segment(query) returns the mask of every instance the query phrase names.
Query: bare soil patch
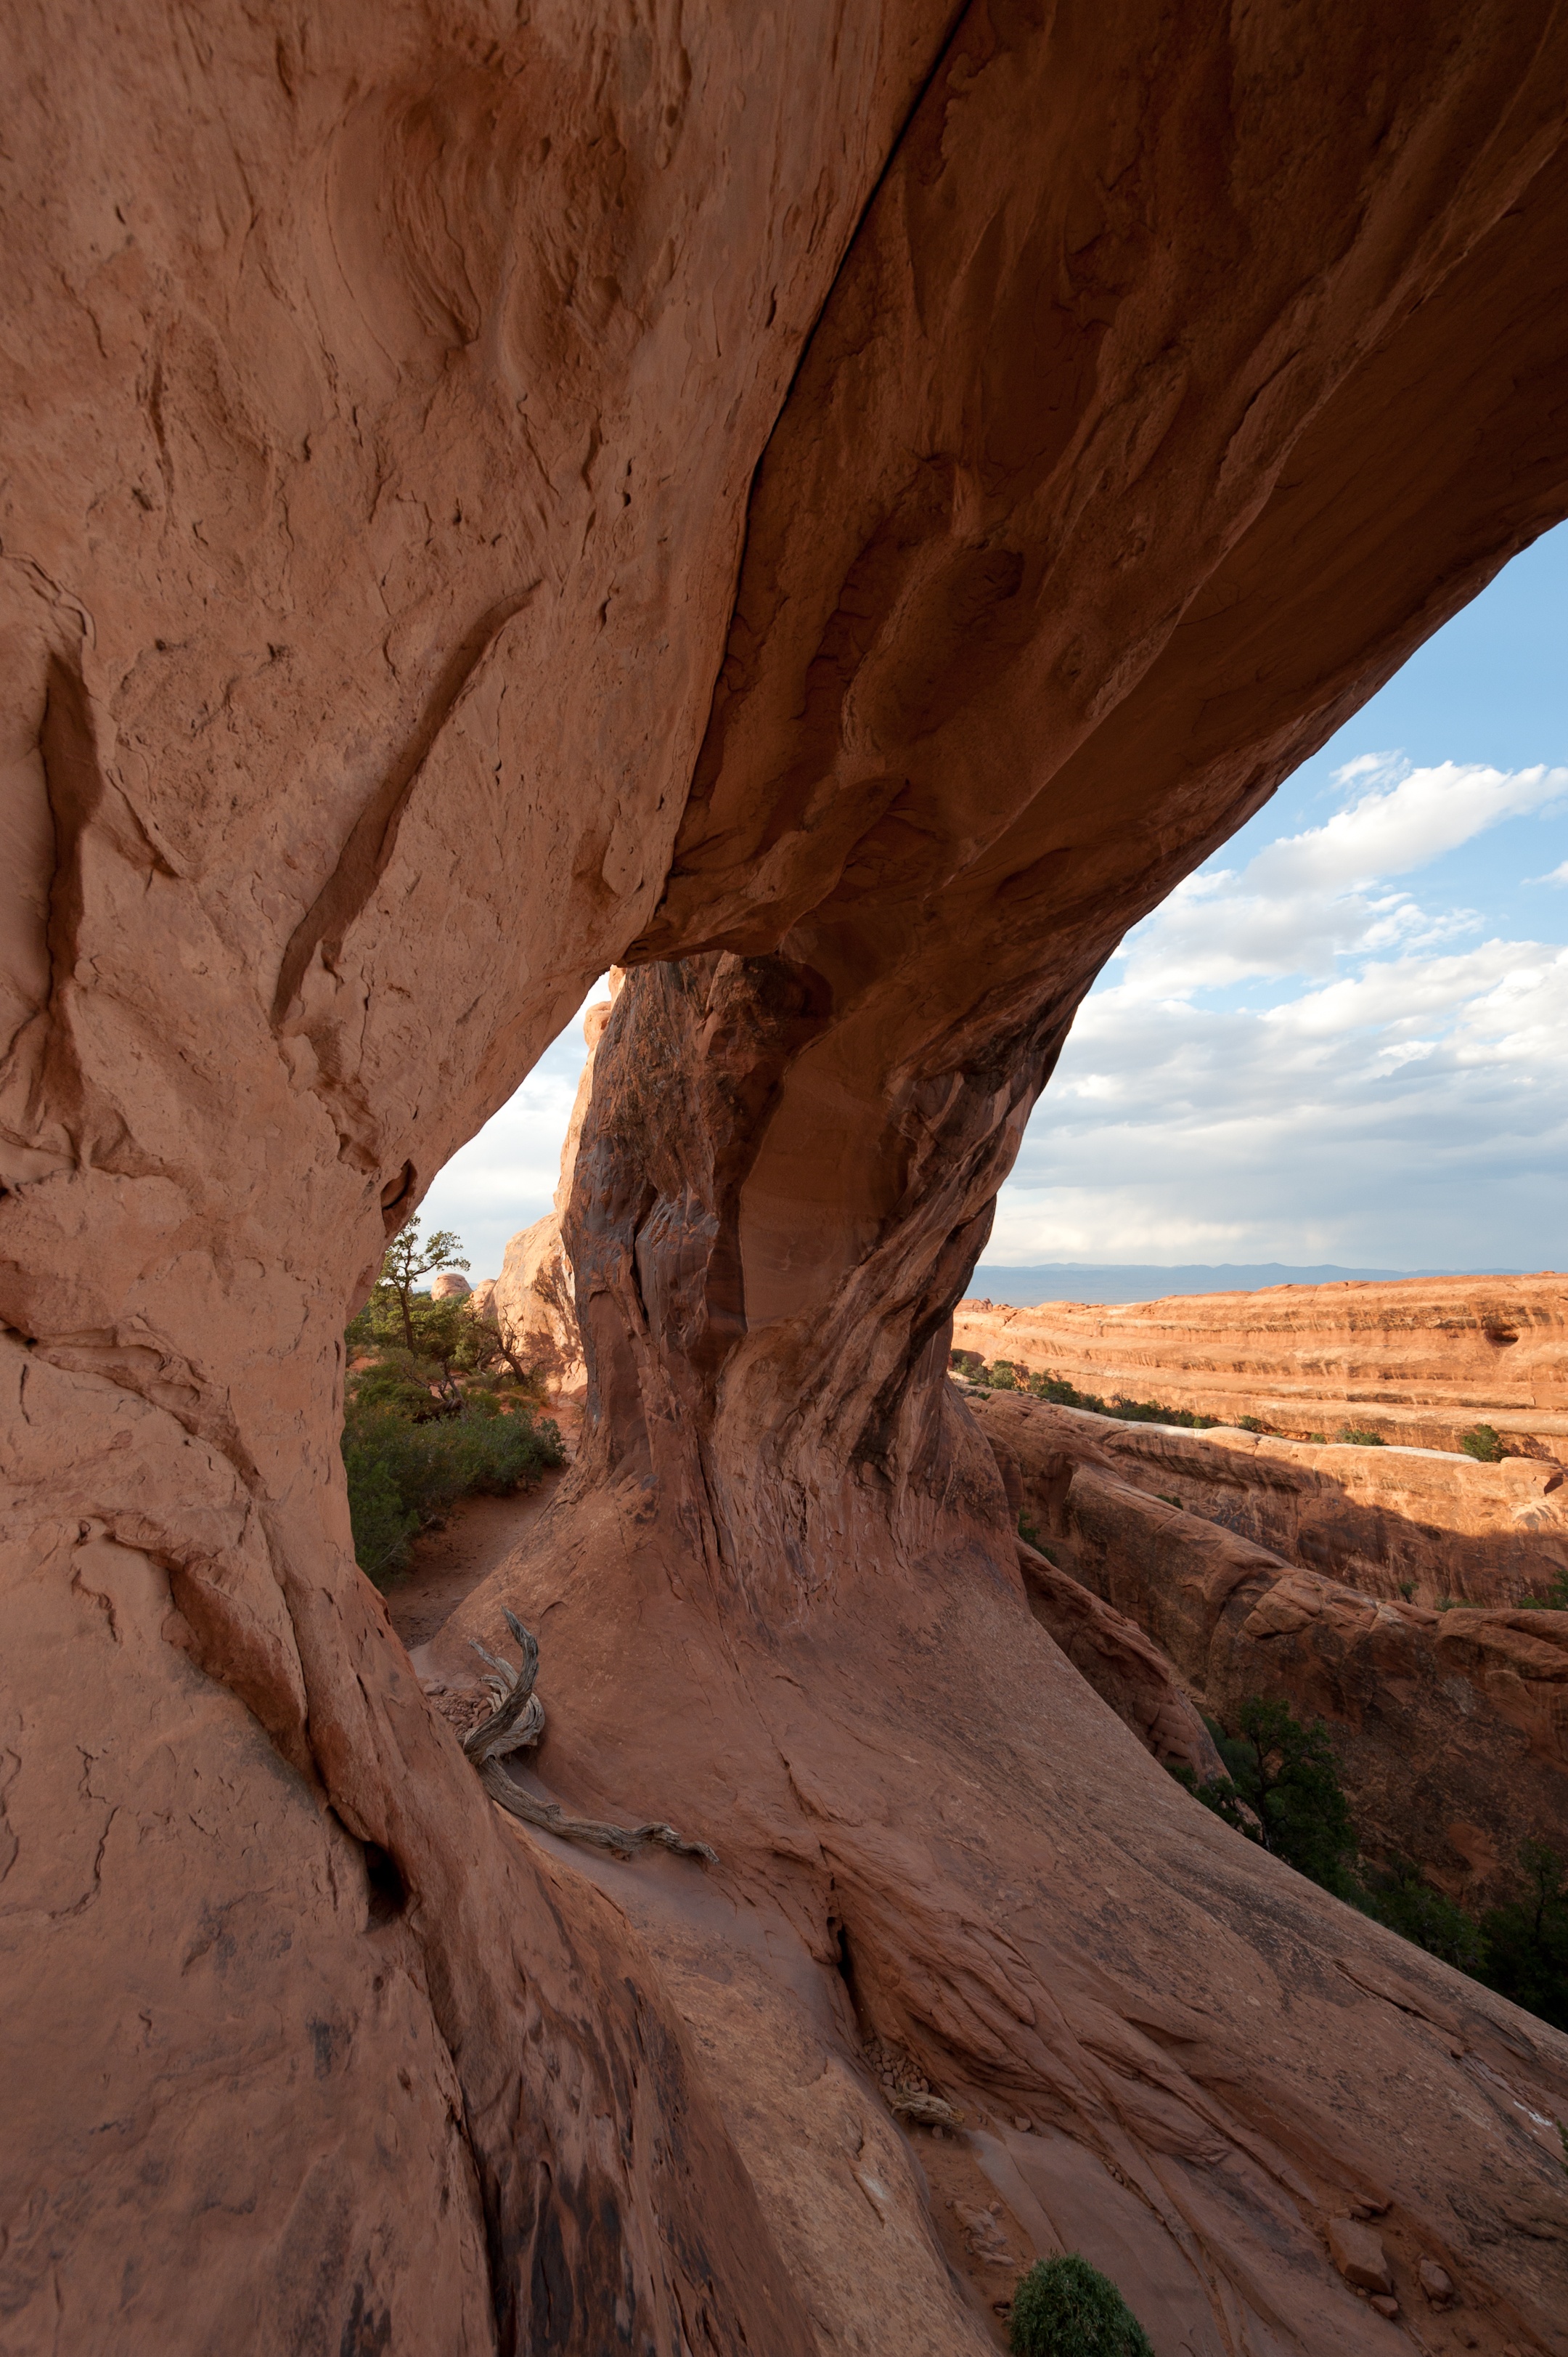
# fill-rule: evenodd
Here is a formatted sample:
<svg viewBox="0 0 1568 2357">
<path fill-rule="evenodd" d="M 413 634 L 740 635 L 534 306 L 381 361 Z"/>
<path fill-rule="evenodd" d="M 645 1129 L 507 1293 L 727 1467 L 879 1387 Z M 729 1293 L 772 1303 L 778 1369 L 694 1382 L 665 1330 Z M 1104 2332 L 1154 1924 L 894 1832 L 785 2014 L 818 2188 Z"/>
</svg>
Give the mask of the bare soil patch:
<svg viewBox="0 0 1568 2357">
<path fill-rule="evenodd" d="M 535 1488 L 503 1496 L 478 1495 L 457 1501 L 445 1523 L 415 1540 L 409 1567 L 386 1592 L 387 1611 L 396 1632 L 410 1654 L 436 1637 L 453 1610 L 507 1555 L 532 1523 L 547 1508 L 566 1466 L 544 1473 Z M 569 1466 L 574 1457 L 582 1416 L 579 1404 L 569 1400 L 553 1402 L 546 1413 L 560 1427 Z"/>
</svg>

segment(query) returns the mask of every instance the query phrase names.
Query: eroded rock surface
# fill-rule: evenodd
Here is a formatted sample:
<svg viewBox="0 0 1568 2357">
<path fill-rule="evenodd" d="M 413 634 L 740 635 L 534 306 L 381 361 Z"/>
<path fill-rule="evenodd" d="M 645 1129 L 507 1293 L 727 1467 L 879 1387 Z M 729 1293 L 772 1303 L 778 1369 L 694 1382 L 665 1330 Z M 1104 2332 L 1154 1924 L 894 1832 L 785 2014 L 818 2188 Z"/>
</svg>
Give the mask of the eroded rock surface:
<svg viewBox="0 0 1568 2357">
<path fill-rule="evenodd" d="M 573 1268 L 562 1239 L 561 1215 L 569 1198 L 582 1126 L 592 1094 L 595 1054 L 622 976 L 611 971 L 611 997 L 587 1008 L 583 1024 L 588 1051 L 580 1076 L 564 1144 L 553 1210 L 508 1241 L 500 1275 L 477 1289 L 475 1312 L 497 1326 L 520 1367 L 539 1373 L 556 1392 L 576 1389 L 584 1376 L 583 1345 L 576 1313 Z"/>
<path fill-rule="evenodd" d="M 955 1311 L 954 1347 L 1050 1372 L 1098 1396 L 1125 1395 L 1231 1420 L 1251 1414 L 1294 1438 L 1354 1426 L 1413 1447 L 1453 1451 L 1465 1430 L 1489 1422 L 1516 1454 L 1552 1461 L 1568 1458 L 1568 1277 L 1545 1272 L 1537 1275 L 1337 1283 L 1111 1306 L 1056 1302 L 1021 1310 L 969 1298 Z"/>
<path fill-rule="evenodd" d="M 1435 1606 L 1442 1599 L 1515 1607 L 1529 1594 L 1543 1599 L 1568 1566 L 1568 1482 L 1555 1462 L 1513 1458 L 1490 1465 L 1456 1453 L 1300 1443 L 1226 1427 L 1205 1433 L 1097 1416 L 1091 1421 L 1097 1445 L 1121 1479 L 1311 1569 L 1342 1580 L 1371 1596 Z"/>
<path fill-rule="evenodd" d="M 1020 1469 L 1024 1502 L 1061 1566 L 1144 1631 L 1208 1709 L 1229 1725 L 1251 1694 L 1286 1700 L 1299 1715 L 1326 1718 L 1365 1851 L 1377 1863 L 1413 1859 L 1449 1894 L 1481 1908 L 1506 1895 L 1514 1878 L 1519 1846 L 1527 1837 L 1560 1844 L 1568 1812 L 1568 1613 L 1490 1609 L 1436 1610 L 1400 1598 L 1380 1599 L 1283 1558 L 1126 1480 L 1125 1426 L 1084 1413 L 993 1394 L 972 1402 L 978 1422 Z"/>
<path fill-rule="evenodd" d="M 3 515 L 8 834 L 0 1302 L 7 1342 L 7 1760 L 5 2330 L 16 2349 L 641 2350 L 981 2349 L 996 2318 L 957 2288 L 927 2194 L 1007 2244 L 1100 2248 L 1159 2344 L 1371 2352 L 1385 2331 L 1332 2266 L 1326 2221 L 1376 2204 L 1395 2284 L 1440 2263 L 1484 2347 L 1564 2348 L 1561 2159 L 1537 2129 L 1568 2103 L 1563 2042 L 1394 1945 L 1207 1822 L 1029 1615 L 995 1467 L 944 1382 L 948 1331 L 1022 1127 L 1090 980 L 1121 936 L 1511 554 L 1565 511 L 1564 21 L 1548 0 L 1359 11 L 897 5 L 652 15 L 348 4 L 295 28 L 257 11 L 14 12 L 5 263 L 14 368 Z M 641 1804 L 714 1837 L 722 1866 L 589 1867 L 499 1817 L 353 1566 L 337 1437 L 343 1321 L 397 1224 L 615 958 L 638 963 L 609 1023 L 568 1218 L 594 1409 L 579 1467 L 502 1586 L 544 1629 L 553 1715 L 541 1772 L 576 1803 Z M 860 2061 L 869 2029 L 977 2120 L 923 2178 Z"/>
</svg>

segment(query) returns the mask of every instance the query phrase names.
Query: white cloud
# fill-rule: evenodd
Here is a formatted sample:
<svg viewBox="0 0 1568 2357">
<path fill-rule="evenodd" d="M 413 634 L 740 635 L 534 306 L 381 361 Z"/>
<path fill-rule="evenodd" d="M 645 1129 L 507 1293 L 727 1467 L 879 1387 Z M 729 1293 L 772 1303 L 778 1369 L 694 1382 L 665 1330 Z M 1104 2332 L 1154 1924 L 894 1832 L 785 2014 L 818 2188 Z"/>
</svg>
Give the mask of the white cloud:
<svg viewBox="0 0 1568 2357">
<path fill-rule="evenodd" d="M 1548 816 L 1568 798 L 1568 770 L 1445 763 L 1417 769 L 1386 754 L 1366 754 L 1335 773 L 1343 805 L 1318 826 L 1279 838 L 1244 864 L 1191 877 L 1136 930 L 1084 1006 L 1000 1201 L 987 1261 L 1335 1261 L 1366 1266 L 1563 1265 L 1563 1174 L 1568 1149 L 1568 948 L 1509 935 L 1535 930 L 1559 903 L 1531 900 L 1528 919 L 1497 901 L 1479 912 L 1410 888 L 1419 869 L 1510 819 Z M 584 1048 L 575 1021 L 510 1103 L 435 1181 L 424 1216 L 464 1235 L 476 1275 L 495 1273 L 507 1238 L 548 1209 Z M 1485 862 L 1466 863 L 1466 897 L 1487 898 Z M 1536 881 L 1568 887 L 1568 859 Z"/>
<path fill-rule="evenodd" d="M 1538 813 L 1568 795 L 1568 769 L 1539 766 L 1509 773 L 1476 764 L 1400 770 L 1394 763 L 1380 761 L 1374 774 L 1390 784 L 1366 794 L 1319 828 L 1273 843 L 1252 862 L 1247 873 L 1255 888 L 1269 894 L 1310 888 L 1341 890 L 1418 869 L 1504 819 Z M 1339 783 L 1368 773 L 1364 762 L 1356 762 L 1336 773 Z"/>
<path fill-rule="evenodd" d="M 1471 909 L 1424 906 L 1395 882 L 1509 818 L 1549 814 L 1568 794 L 1568 769 L 1500 770 L 1450 762 L 1417 770 L 1369 754 L 1337 773 L 1347 805 L 1320 826 L 1274 842 L 1244 866 L 1191 878 L 1130 936 L 1122 957 L 1086 1002 L 1002 1198 L 986 1261 L 1320 1260 L 1389 1266 L 1563 1265 L 1563 1161 L 1568 1146 L 1568 949 L 1502 936 Z"/>
<path fill-rule="evenodd" d="M 1477 914 L 1465 909 L 1429 913 L 1387 879 L 1416 869 L 1509 818 L 1545 813 L 1568 796 L 1568 769 L 1538 766 L 1508 773 L 1479 764 L 1410 768 L 1387 756 L 1365 756 L 1336 773 L 1340 786 L 1378 781 L 1321 826 L 1270 844 L 1240 871 L 1220 868 L 1189 878 L 1131 936 L 1123 950 L 1121 986 L 1143 997 L 1172 998 L 1256 980 L 1332 973 L 1346 955 L 1434 946 L 1479 929 Z"/>
<path fill-rule="evenodd" d="M 457 1232 L 464 1243 L 474 1280 L 499 1274 L 507 1240 L 550 1211 L 559 1175 L 561 1153 L 586 1050 L 582 1029 L 583 1013 L 607 996 L 607 984 L 602 981 L 511 1098 L 444 1168 L 429 1190 L 420 1213 L 425 1231 L 443 1226 Z"/>
</svg>

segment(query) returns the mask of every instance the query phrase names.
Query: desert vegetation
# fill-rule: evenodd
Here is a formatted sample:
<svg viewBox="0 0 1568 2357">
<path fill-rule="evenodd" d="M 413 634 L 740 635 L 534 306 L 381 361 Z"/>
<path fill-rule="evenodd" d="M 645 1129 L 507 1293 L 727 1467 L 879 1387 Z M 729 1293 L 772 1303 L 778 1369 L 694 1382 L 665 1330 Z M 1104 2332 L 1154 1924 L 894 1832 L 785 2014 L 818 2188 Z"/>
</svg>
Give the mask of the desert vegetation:
<svg viewBox="0 0 1568 2357">
<path fill-rule="evenodd" d="M 1080 1390 L 1049 1372 L 1032 1372 L 1021 1363 L 1000 1360 L 989 1365 L 975 1353 L 957 1349 L 951 1354 L 952 1372 L 986 1391 L 1018 1392 L 1056 1405 L 1083 1409 L 1131 1422 L 1157 1423 L 1200 1430 L 1214 1428 L 1221 1419 L 1169 1407 L 1156 1401 L 1136 1401 L 1119 1394 L 1108 1399 Z M 1255 1419 L 1242 1419 L 1248 1429 L 1264 1429 Z"/>
<path fill-rule="evenodd" d="M 958 1346 L 949 1355 L 951 1374 L 987 1392 L 1014 1393 L 1133 1423 L 1148 1423 L 1200 1431 L 1214 1429 L 1225 1425 L 1257 1435 L 1300 1438 L 1309 1445 L 1328 1446 L 1329 1435 L 1316 1428 L 1302 1434 L 1281 1433 L 1265 1419 L 1251 1412 L 1222 1417 L 1172 1405 L 1155 1399 L 1138 1400 L 1118 1392 L 1106 1396 L 1081 1388 L 1050 1370 L 1033 1370 L 1024 1361 L 999 1358 L 988 1363 L 979 1351 Z M 1490 1424 L 1479 1423 L 1459 1436 L 1456 1451 L 1480 1463 L 1498 1464 L 1511 1453 L 1502 1436 Z M 1336 1444 L 1372 1449 L 1389 1446 L 1388 1435 L 1369 1426 L 1347 1421 L 1332 1436 Z"/>
<path fill-rule="evenodd" d="M 1481 1462 L 1493 1463 L 1501 1461 L 1506 1452 L 1500 1437 L 1495 1426 L 1487 1423 L 1479 1423 L 1460 1436 L 1459 1447 L 1462 1452 Z"/>
<path fill-rule="evenodd" d="M 1243 1703 L 1231 1729 L 1205 1717 L 1227 1772 L 1201 1782 L 1177 1765 L 1169 1771 L 1235 1830 L 1368 1916 L 1561 2029 L 1568 2029 L 1568 1894 L 1564 1860 L 1544 1841 L 1528 1840 L 1520 1846 L 1514 1895 L 1475 1919 L 1404 1861 L 1379 1869 L 1359 1860 L 1356 1829 L 1325 1722 L 1304 1723 L 1281 1701 L 1253 1696 Z"/>
<path fill-rule="evenodd" d="M 349 1361 L 342 1446 L 357 1561 L 371 1580 L 382 1587 L 404 1567 L 414 1536 L 439 1522 L 459 1498 L 478 1492 L 502 1494 L 534 1484 L 544 1470 L 564 1461 L 558 1426 L 540 1413 L 546 1396 L 542 1379 L 520 1367 L 495 1328 L 474 1314 L 466 1297 L 436 1299 L 417 1289 L 421 1279 L 440 1269 L 467 1267 L 456 1235 L 439 1229 L 422 1241 L 417 1215 L 392 1239 L 371 1297 L 345 1332 Z"/>
<path fill-rule="evenodd" d="M 1015 2357 L 1153 2357 L 1152 2344 L 1112 2282 L 1076 2252 L 1037 2262 L 1022 2279 L 1013 2300 L 1010 2322 L 1010 2348 Z"/>
</svg>

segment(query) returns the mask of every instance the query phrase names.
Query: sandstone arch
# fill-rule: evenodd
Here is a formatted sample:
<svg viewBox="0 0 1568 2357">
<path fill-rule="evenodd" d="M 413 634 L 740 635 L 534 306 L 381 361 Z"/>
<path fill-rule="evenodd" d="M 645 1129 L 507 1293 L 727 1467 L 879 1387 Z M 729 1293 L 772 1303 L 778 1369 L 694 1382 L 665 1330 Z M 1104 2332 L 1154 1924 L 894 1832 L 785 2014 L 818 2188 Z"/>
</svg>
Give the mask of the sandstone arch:
<svg viewBox="0 0 1568 2357">
<path fill-rule="evenodd" d="M 1170 2346 L 1370 2350 L 1384 2331 L 1329 2264 L 1326 2220 L 1380 2204 L 1403 2287 L 1422 2252 L 1444 2257 L 1484 2345 L 1565 2349 L 1559 2163 L 1528 2124 L 1568 2104 L 1563 2045 L 1415 1957 L 1224 1846 L 1058 1659 L 1022 1609 L 993 1474 L 938 1383 L 943 1324 L 1078 999 L 1119 935 L 1512 552 L 1566 511 L 1563 16 L 1549 0 L 1365 8 L 816 5 L 742 16 L 345 5 L 297 23 L 265 11 L 13 12 L 21 107 L 7 203 L 18 389 L 5 521 L 9 804 L 4 1296 L 9 1460 L 5 1820 L 11 2183 L 2 2306 L 16 2349 L 875 2349 L 985 2345 L 942 2266 L 907 2154 L 856 2073 L 850 2006 L 966 2088 L 1027 2097 L 1070 2179 L 1094 2187 Z M 603 1040 L 569 1217 L 599 1417 L 585 1480 L 507 1593 L 545 1621 L 559 1757 L 585 1790 L 681 1780 L 725 1865 L 710 1887 L 594 1878 L 499 1824 L 353 1567 L 334 1445 L 344 1308 L 386 1232 L 614 958 L 636 966 Z"/>
</svg>

